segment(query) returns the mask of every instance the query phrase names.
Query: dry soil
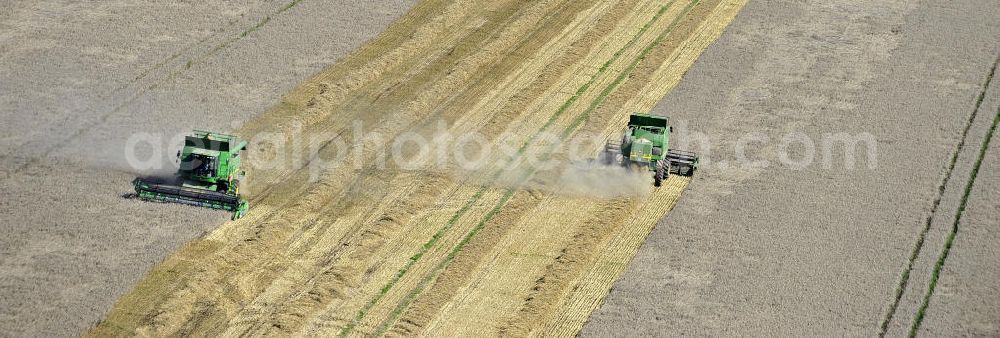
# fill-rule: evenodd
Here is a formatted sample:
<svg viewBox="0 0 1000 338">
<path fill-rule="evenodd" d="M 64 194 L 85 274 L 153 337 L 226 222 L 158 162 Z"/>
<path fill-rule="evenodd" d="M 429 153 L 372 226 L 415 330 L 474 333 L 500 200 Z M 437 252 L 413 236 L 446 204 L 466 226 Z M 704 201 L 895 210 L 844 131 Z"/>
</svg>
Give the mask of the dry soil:
<svg viewBox="0 0 1000 338">
<path fill-rule="evenodd" d="M 121 198 L 131 190 L 130 181 L 137 175 L 125 162 L 125 140 L 137 131 L 172 136 L 195 127 L 227 130 L 273 105 L 290 88 L 376 35 L 413 5 L 408 1 L 338 1 L 336 6 L 317 1 L 303 1 L 283 10 L 289 2 L 197 1 L 193 2 L 101 1 L 1 1 L 0 10 L 0 125 L 0 230 L 0 335 L 23 336 L 76 335 L 93 325 L 150 268 L 186 242 L 212 229 L 228 218 L 227 213 L 179 206 L 143 203 Z"/>
<path fill-rule="evenodd" d="M 970 192 L 970 198 L 955 232 L 954 242 L 942 266 L 935 290 L 928 304 L 925 317 L 918 331 L 921 335 L 942 336 L 948 335 L 995 336 L 1000 330 L 1000 290 L 997 283 L 1000 264 L 996 258 L 999 253 L 996 244 L 999 240 L 997 229 L 1000 218 L 1000 205 L 997 194 L 1000 189 L 1000 148 L 994 134 Z M 991 105 L 984 105 L 982 113 L 992 119 L 1000 115 L 1000 103 L 995 102 Z M 942 247 L 933 245 L 932 250 L 939 258 Z M 926 292 L 927 283 L 923 283 L 918 290 Z M 979 148 L 977 143 L 973 148 Z"/>
<path fill-rule="evenodd" d="M 718 42 L 705 52 L 678 87 L 654 109 L 687 124 L 687 131 L 707 134 L 713 147 L 702 152 L 712 163 L 695 178 L 677 207 L 657 226 L 626 273 L 585 328 L 584 335 L 629 334 L 847 336 L 879 335 L 884 322 L 890 336 L 907 334 L 927 290 L 935 262 L 951 223 L 936 218 L 953 219 L 975 156 L 962 155 L 953 169 L 949 164 L 954 153 L 974 153 L 986 132 L 989 118 L 969 119 L 1000 49 L 999 5 L 981 2 L 839 1 L 751 1 Z M 969 248 L 947 258 L 941 284 L 948 282 L 950 297 L 933 296 L 924 329 L 942 335 L 966 333 L 996 335 L 995 327 L 981 324 L 997 318 L 998 293 L 993 285 L 974 285 L 987 277 L 968 270 L 994 265 L 995 256 Z M 863 146 L 858 147 L 854 169 L 847 169 L 843 155 L 832 155 L 829 169 L 823 165 L 823 135 L 843 132 L 855 135 L 870 133 L 877 141 L 877 166 L 867 167 Z M 799 169 L 780 164 L 781 139 L 794 132 L 813 140 L 814 162 Z M 771 161 L 767 167 L 738 167 L 736 143 L 755 131 L 746 147 L 749 159 Z M 981 188 L 974 189 L 969 205 L 997 205 Z M 809 152 L 800 140 L 787 151 L 795 161 L 808 157 Z M 955 250 L 971 240 L 986 246 L 988 239 L 964 238 L 960 230 Z M 975 298 L 979 304 L 958 313 L 959 300 Z M 965 211 L 973 218 L 989 217 L 985 207 Z M 957 147 L 967 126 L 971 126 L 963 148 Z M 831 154 L 843 154 L 843 148 L 834 148 Z"/>
</svg>

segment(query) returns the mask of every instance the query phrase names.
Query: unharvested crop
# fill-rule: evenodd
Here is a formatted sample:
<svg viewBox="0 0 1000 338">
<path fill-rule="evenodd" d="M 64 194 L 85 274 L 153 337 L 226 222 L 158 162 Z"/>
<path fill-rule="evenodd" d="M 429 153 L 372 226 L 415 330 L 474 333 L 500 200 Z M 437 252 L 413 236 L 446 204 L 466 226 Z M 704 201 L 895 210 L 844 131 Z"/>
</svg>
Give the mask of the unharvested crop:
<svg viewBox="0 0 1000 338">
<path fill-rule="evenodd" d="M 307 163 L 335 155 L 336 149 L 321 139 L 305 146 L 320 150 L 318 154 L 284 153 L 302 166 L 253 170 L 252 211 L 243 219 L 228 223 L 186 246 L 157 267 L 90 333 L 97 335 L 135 333 L 158 335 L 182 333 L 241 335 L 304 334 L 314 335 L 455 334 L 574 335 L 601 301 L 657 221 L 672 208 L 690 180 L 674 176 L 653 192 L 638 187 L 642 180 L 623 173 L 599 177 L 567 162 L 558 170 L 543 170 L 493 157 L 486 168 L 458 175 L 449 168 L 410 169 L 377 165 L 378 150 L 362 145 L 358 156 L 346 159 L 344 165 L 316 173 Z M 423 1 L 380 36 L 345 59 L 299 86 L 272 110 L 245 124 L 238 134 L 250 139 L 259 134 L 297 135 L 310 141 L 309 135 L 342 134 L 360 122 L 366 132 L 390 138 L 409 132 L 430 137 L 441 120 L 453 135 L 476 132 L 494 141 L 502 134 L 512 134 L 520 156 L 537 143 L 540 133 L 553 133 L 567 139 L 585 133 L 617 138 L 629 113 L 648 110 L 679 81 L 684 72 L 744 5 L 743 0 L 603 1 L 458 1 Z M 590 180 L 621 178 L 623 186 L 610 187 Z M 262 152 L 285 151 L 271 145 L 257 148 Z"/>
</svg>

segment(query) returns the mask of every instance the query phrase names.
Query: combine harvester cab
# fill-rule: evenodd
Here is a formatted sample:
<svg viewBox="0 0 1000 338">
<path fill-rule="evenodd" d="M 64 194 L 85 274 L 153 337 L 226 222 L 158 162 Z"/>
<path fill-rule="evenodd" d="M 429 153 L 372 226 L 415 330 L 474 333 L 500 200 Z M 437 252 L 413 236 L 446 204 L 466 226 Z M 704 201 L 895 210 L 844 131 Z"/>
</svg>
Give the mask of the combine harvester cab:
<svg viewBox="0 0 1000 338">
<path fill-rule="evenodd" d="M 239 193 L 239 186 L 246 173 L 240 169 L 241 161 L 241 152 L 247 148 L 247 142 L 230 135 L 199 130 L 195 130 L 192 134 L 186 137 L 184 147 L 177 154 L 180 165 L 173 182 L 154 182 L 141 179 L 134 180 L 135 190 L 140 199 L 151 201 L 177 203 L 225 210 L 233 212 L 233 220 L 243 216 L 248 208 L 248 203 Z"/>
<path fill-rule="evenodd" d="M 676 174 L 684 176 L 691 176 L 697 168 L 698 156 L 692 152 L 678 150 L 669 148 L 669 137 L 672 130 L 667 117 L 656 116 L 636 113 L 631 115 L 627 126 L 623 133 L 621 142 L 608 142 L 605 151 L 605 162 L 609 164 L 618 164 L 628 168 L 646 168 L 654 173 L 654 185 L 659 187 L 670 174 Z"/>
</svg>

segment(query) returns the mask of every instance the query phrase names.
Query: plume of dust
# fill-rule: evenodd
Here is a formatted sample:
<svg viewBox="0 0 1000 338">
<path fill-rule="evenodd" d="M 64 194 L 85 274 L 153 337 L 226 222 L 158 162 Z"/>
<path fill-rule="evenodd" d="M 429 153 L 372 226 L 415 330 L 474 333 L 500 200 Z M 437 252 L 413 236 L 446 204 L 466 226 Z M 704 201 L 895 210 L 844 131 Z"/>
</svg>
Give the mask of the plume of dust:
<svg viewBox="0 0 1000 338">
<path fill-rule="evenodd" d="M 563 168 L 554 187 L 557 194 L 585 197 L 594 197 L 604 199 L 624 197 L 639 197 L 649 195 L 652 191 L 651 174 L 645 170 L 629 170 L 618 165 L 608 165 L 594 161 L 592 162 L 582 162 L 570 163 Z"/>
<path fill-rule="evenodd" d="M 541 170 L 524 165 L 505 170 L 496 180 L 486 182 L 485 179 L 493 176 L 466 172 L 455 173 L 461 177 L 483 177 L 476 183 L 487 185 L 518 189 L 540 191 L 563 196 L 604 199 L 610 199 L 626 197 L 642 197 L 650 195 L 653 189 L 652 174 L 645 170 L 629 170 L 618 165 L 606 164 L 596 161 L 585 162 L 565 162 L 556 164 L 551 169 Z"/>
<path fill-rule="evenodd" d="M 74 161 L 94 169 L 111 171 L 133 176 L 153 183 L 176 183 L 177 179 L 175 174 L 178 167 L 176 160 L 176 152 L 180 150 L 183 144 L 170 144 L 166 142 L 151 144 L 143 143 L 130 148 L 126 147 L 126 140 L 111 137 L 103 139 L 88 142 L 86 147 L 82 147 L 73 150 Z"/>
<path fill-rule="evenodd" d="M 180 184 L 182 180 L 176 175 L 178 165 L 175 154 L 180 148 L 180 146 L 172 146 L 161 152 L 154 152 L 147 154 L 140 154 L 136 156 L 149 156 L 145 162 L 149 167 L 137 168 L 122 156 L 117 156 L 111 157 L 109 161 L 104 162 L 106 166 L 111 167 L 123 172 L 133 175 L 137 178 L 150 183 L 167 184 Z"/>
</svg>

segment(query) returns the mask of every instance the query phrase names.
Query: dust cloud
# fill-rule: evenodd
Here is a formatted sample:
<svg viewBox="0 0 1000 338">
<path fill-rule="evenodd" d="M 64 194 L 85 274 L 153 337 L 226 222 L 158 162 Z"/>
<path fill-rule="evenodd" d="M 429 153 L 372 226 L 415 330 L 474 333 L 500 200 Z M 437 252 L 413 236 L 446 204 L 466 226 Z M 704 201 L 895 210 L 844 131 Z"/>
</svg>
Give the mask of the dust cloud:
<svg viewBox="0 0 1000 338">
<path fill-rule="evenodd" d="M 596 162 L 571 163 L 565 166 L 554 186 L 553 192 L 564 195 L 584 197 L 594 197 L 604 199 L 624 197 L 640 197 L 649 195 L 652 191 L 652 176 L 646 171 L 630 170 L 617 165 L 607 165 Z"/>
<path fill-rule="evenodd" d="M 496 180 L 476 182 L 483 185 L 525 190 L 531 190 L 544 192 L 562 196 L 604 199 L 639 197 L 645 197 L 652 193 L 653 189 L 652 175 L 648 171 L 640 170 L 630 170 L 618 165 L 604 164 L 598 161 L 586 161 L 584 162 L 561 162 L 547 167 L 543 170 L 528 166 L 518 166 L 513 169 L 505 170 Z M 485 175 L 472 175 L 466 172 L 461 174 L 462 177 L 479 176 Z"/>
</svg>

